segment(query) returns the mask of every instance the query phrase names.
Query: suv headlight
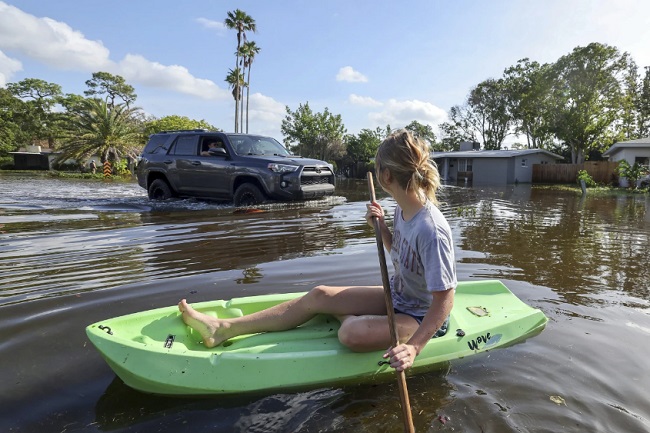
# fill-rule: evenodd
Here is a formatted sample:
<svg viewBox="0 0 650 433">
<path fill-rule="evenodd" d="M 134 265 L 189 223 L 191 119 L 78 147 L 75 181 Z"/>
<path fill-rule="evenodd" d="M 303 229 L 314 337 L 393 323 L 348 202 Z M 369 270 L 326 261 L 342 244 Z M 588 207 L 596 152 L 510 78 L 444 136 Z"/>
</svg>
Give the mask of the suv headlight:
<svg viewBox="0 0 650 433">
<path fill-rule="evenodd" d="M 284 164 L 273 163 L 269 163 L 268 165 L 268 169 L 274 172 L 281 173 L 287 173 L 296 171 L 299 167 L 300 166 Z"/>
</svg>

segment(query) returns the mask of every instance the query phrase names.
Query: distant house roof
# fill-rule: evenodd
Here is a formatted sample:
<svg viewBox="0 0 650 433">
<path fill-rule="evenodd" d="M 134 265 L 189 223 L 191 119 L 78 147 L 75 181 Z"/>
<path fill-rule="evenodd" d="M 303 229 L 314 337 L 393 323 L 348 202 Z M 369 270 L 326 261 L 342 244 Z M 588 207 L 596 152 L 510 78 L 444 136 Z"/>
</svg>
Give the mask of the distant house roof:
<svg viewBox="0 0 650 433">
<path fill-rule="evenodd" d="M 433 159 L 449 157 L 447 158 L 509 158 L 518 156 L 522 156 L 540 153 L 545 154 L 559 160 L 565 159 L 563 157 L 546 150 L 540 149 L 525 149 L 521 150 L 492 150 L 470 151 L 435 152 L 430 155 Z"/>
<path fill-rule="evenodd" d="M 609 156 L 619 150 L 623 148 L 650 148 L 650 137 L 643 138 L 634 140 L 620 142 L 616 143 L 603 153 L 603 156 Z"/>
</svg>

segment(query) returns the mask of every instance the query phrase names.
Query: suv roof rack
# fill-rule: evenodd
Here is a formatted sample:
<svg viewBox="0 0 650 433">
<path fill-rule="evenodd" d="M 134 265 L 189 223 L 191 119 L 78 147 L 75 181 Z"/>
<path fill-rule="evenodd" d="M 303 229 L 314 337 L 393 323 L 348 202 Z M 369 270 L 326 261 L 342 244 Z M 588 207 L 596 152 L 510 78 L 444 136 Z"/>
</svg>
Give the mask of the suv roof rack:
<svg viewBox="0 0 650 433">
<path fill-rule="evenodd" d="M 170 130 L 160 131 L 157 133 L 170 133 L 189 132 L 209 132 L 212 130 L 204 129 L 181 129 L 179 130 Z M 212 131 L 215 132 L 217 131 Z"/>
</svg>

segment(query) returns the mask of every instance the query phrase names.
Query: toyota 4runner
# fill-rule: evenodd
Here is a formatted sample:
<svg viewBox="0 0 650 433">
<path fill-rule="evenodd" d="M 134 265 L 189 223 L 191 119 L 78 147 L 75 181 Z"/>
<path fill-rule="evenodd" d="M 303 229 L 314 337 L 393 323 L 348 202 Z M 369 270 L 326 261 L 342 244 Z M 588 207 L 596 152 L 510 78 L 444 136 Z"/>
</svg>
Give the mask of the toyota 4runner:
<svg viewBox="0 0 650 433">
<path fill-rule="evenodd" d="M 237 206 L 251 206 L 270 200 L 280 200 L 285 201 L 317 198 L 333 194 L 335 187 L 335 178 L 332 166 L 325 162 L 292 155 L 275 139 L 259 135 L 226 133 L 204 130 L 184 130 L 180 131 L 167 131 L 151 135 L 137 165 L 137 176 L 139 185 L 146 189 L 150 199 L 163 200 L 175 197 L 192 197 L 232 201 Z"/>
</svg>

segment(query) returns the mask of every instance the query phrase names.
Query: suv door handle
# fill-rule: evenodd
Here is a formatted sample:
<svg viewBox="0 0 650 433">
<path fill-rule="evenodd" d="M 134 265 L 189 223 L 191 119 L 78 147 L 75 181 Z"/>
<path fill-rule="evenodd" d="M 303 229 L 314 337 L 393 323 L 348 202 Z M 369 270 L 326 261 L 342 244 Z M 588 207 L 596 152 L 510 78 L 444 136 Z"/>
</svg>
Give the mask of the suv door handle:
<svg viewBox="0 0 650 433">
<path fill-rule="evenodd" d="M 165 163 L 163 164 L 168 164 L 168 165 L 173 163 L 173 161 L 171 160 L 167 160 L 163 161 Z"/>
</svg>

